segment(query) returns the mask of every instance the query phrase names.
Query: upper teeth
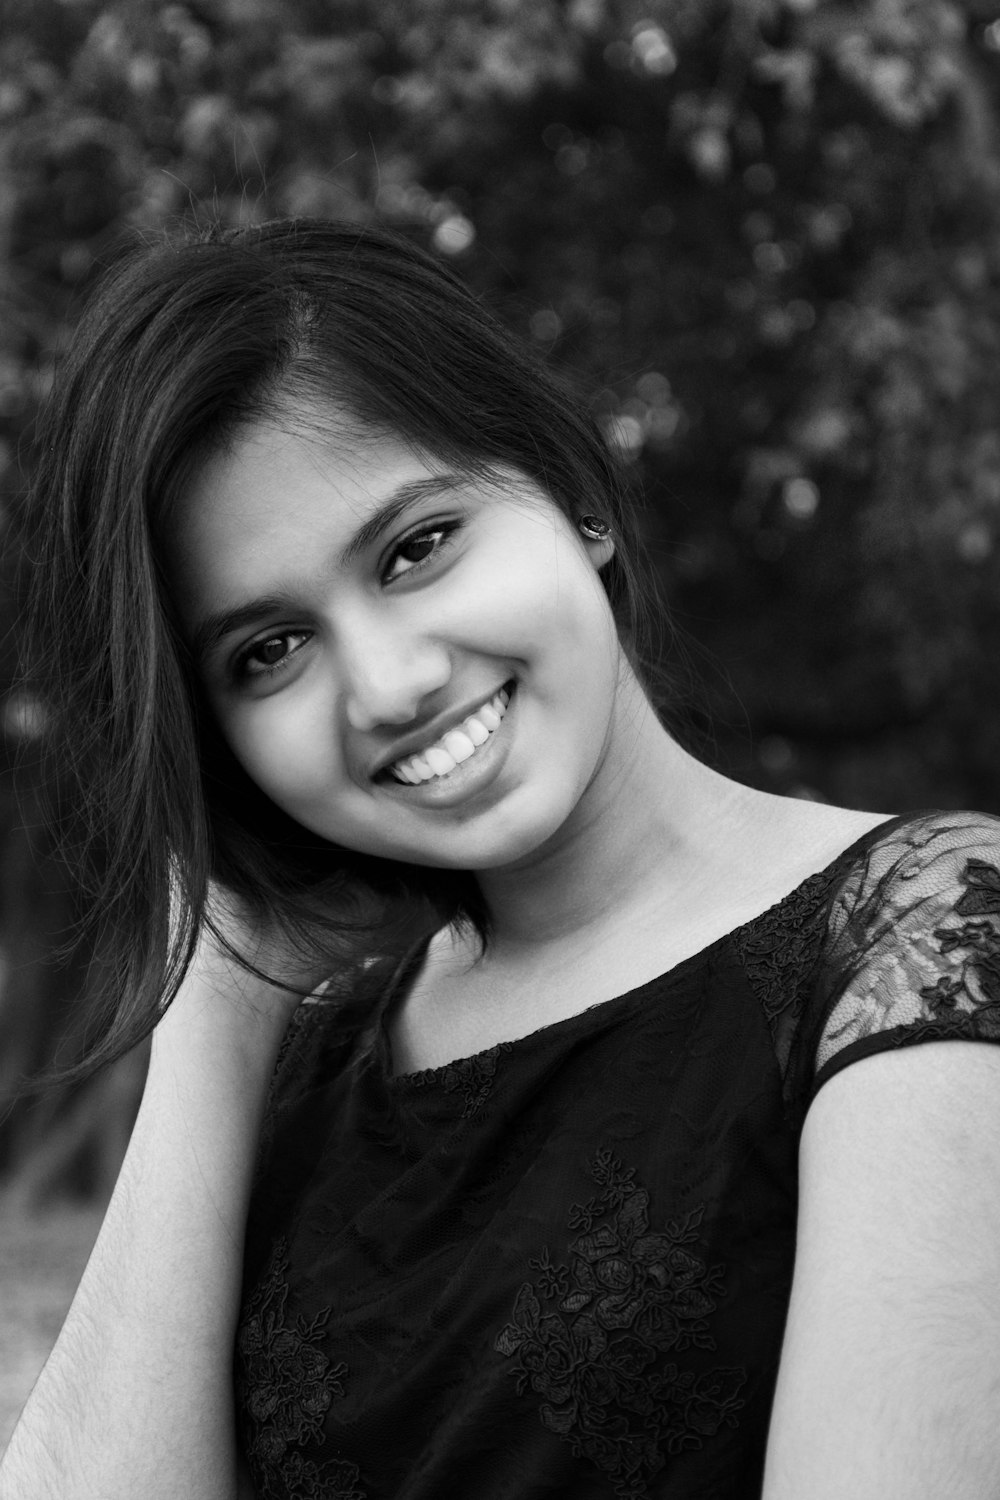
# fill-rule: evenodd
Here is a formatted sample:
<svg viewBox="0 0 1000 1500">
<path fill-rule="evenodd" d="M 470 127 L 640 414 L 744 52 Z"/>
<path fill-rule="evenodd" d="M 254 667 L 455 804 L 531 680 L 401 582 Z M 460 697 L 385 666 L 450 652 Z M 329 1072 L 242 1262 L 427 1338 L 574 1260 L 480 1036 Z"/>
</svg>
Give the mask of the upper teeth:
<svg viewBox="0 0 1000 1500">
<path fill-rule="evenodd" d="M 459 724 L 423 750 L 393 763 L 388 769 L 392 776 L 406 784 L 416 784 L 449 774 L 461 763 L 473 756 L 478 748 L 486 742 L 499 725 L 505 714 L 510 695 L 506 689 L 502 689 L 487 702 Z"/>
</svg>

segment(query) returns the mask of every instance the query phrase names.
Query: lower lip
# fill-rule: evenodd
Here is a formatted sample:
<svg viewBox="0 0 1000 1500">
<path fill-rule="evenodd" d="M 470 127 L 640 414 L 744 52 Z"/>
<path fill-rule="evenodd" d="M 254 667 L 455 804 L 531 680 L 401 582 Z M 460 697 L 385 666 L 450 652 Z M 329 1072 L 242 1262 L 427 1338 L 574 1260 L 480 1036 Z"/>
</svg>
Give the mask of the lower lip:
<svg viewBox="0 0 1000 1500">
<path fill-rule="evenodd" d="M 415 785 L 403 784 L 391 778 L 379 783 L 380 787 L 407 803 L 440 808 L 464 802 L 484 791 L 500 773 L 507 756 L 510 740 L 509 725 L 516 701 L 516 692 L 511 684 L 505 684 L 511 695 L 501 723 L 474 755 L 446 775 Z"/>
</svg>

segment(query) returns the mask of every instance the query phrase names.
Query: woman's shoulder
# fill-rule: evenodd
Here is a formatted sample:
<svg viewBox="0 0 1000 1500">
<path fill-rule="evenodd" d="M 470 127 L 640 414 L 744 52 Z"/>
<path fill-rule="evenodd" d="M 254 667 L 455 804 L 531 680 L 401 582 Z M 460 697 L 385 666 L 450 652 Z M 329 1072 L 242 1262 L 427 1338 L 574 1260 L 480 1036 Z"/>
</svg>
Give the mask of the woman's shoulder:
<svg viewBox="0 0 1000 1500">
<path fill-rule="evenodd" d="M 353 973 L 332 978 L 301 1002 L 293 1013 L 280 1048 L 271 1084 L 269 1110 L 273 1113 L 300 1100 L 315 1089 L 325 1087 L 358 1048 L 359 1041 L 374 1025 L 376 985 L 364 974 Z"/>
<path fill-rule="evenodd" d="M 786 896 L 733 935 L 741 964 L 766 1013 L 789 1093 L 812 1097 L 819 1069 L 832 1069 L 882 1047 L 939 1034 L 982 1034 L 993 1025 L 993 1004 L 984 1011 L 980 971 L 1000 972 L 1000 817 L 984 812 L 924 810 L 889 816 L 817 806 L 774 810 L 775 827 L 770 837 L 785 842 Z"/>
<path fill-rule="evenodd" d="M 924 919 L 936 907 L 946 909 L 961 900 L 968 885 L 991 887 L 994 879 L 1000 896 L 1000 815 L 972 810 L 922 810 L 885 819 L 846 847 L 836 864 L 843 868 L 831 929 L 835 937 L 864 913 L 867 925 L 889 917 L 904 924 L 919 912 Z"/>
<path fill-rule="evenodd" d="M 836 896 L 836 908 L 842 918 L 863 902 L 869 910 L 893 903 L 904 891 L 907 907 L 917 898 L 933 902 L 935 896 L 947 899 L 964 876 L 967 864 L 1000 863 L 1000 815 L 972 810 L 920 810 L 899 814 L 877 813 L 809 803 L 787 808 L 773 819 L 773 837 L 787 849 L 788 888 L 814 880 L 825 883 Z"/>
<path fill-rule="evenodd" d="M 942 959 L 965 945 L 1000 952 L 1000 816 L 971 810 L 943 811 L 912 812 L 887 821 L 846 850 L 840 864 L 829 914 L 825 958 L 827 970 L 853 989 L 873 988 L 879 975 L 908 975 L 911 985 L 919 978 L 922 988 L 940 973 Z"/>
<path fill-rule="evenodd" d="M 847 848 L 833 866 L 816 977 L 802 1023 L 811 1074 L 810 1093 L 847 1064 L 876 1051 L 947 1037 L 993 1040 L 1000 1038 L 1000 875 L 1000 816 L 964 810 L 914 812 L 885 821 Z"/>
</svg>

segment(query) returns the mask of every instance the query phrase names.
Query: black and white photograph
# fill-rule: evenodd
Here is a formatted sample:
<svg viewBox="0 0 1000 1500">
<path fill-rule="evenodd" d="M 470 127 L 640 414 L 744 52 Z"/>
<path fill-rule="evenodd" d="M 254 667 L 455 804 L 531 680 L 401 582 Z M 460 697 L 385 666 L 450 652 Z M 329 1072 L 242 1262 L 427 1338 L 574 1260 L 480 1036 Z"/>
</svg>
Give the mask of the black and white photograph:
<svg viewBox="0 0 1000 1500">
<path fill-rule="evenodd" d="M 0 0 L 0 1500 L 1000 1500 L 1000 0 Z"/>
</svg>

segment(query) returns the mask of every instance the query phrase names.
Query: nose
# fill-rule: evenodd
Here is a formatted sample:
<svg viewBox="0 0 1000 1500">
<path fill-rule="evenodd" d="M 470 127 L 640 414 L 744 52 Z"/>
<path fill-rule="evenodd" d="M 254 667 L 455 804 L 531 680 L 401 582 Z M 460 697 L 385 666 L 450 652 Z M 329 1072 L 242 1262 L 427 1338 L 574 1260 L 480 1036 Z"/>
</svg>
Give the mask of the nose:
<svg viewBox="0 0 1000 1500">
<path fill-rule="evenodd" d="M 357 731 L 370 732 L 383 725 L 405 724 L 418 717 L 424 700 L 447 684 L 452 672 L 449 653 L 437 642 L 394 631 L 386 631 L 369 619 L 358 626 L 349 639 L 341 638 L 340 657 L 346 683 L 345 710 L 348 722 Z"/>
</svg>

